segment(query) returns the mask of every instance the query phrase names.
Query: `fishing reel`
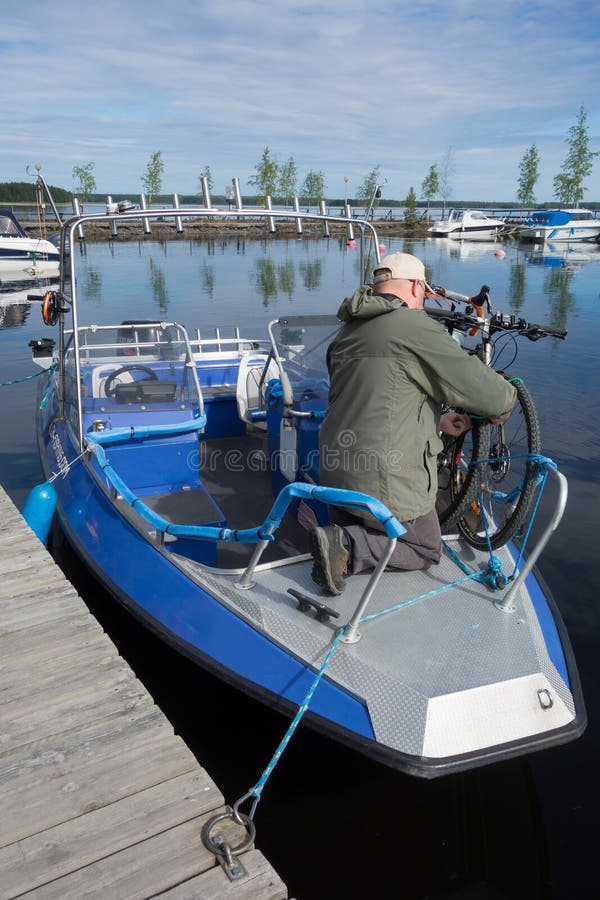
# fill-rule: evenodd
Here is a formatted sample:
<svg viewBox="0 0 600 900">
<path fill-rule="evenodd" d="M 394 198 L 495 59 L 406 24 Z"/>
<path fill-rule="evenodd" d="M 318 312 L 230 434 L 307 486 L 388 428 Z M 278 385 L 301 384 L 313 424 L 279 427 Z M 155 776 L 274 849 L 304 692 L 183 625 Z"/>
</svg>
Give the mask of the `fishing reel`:
<svg viewBox="0 0 600 900">
<path fill-rule="evenodd" d="M 57 323 L 59 314 L 69 312 L 68 307 L 62 307 L 63 294 L 58 291 L 47 291 L 43 297 L 41 309 L 43 322 L 48 326 L 53 326 Z"/>
</svg>

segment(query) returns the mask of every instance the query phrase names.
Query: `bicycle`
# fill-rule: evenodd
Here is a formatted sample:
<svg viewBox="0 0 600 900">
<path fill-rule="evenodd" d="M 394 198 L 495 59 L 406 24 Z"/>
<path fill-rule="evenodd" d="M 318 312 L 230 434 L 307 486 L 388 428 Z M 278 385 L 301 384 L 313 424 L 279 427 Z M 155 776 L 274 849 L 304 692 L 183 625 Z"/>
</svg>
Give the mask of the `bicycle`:
<svg viewBox="0 0 600 900">
<path fill-rule="evenodd" d="M 438 514 L 443 532 L 448 533 L 456 528 L 468 543 L 479 549 L 497 549 L 519 534 L 527 520 L 535 500 L 539 469 L 534 457 L 541 452 L 540 426 L 533 398 L 521 378 L 507 375 L 504 365 L 500 374 L 512 382 L 517 392 L 517 402 L 507 421 L 496 425 L 472 417 L 473 427 L 458 438 L 442 434 L 443 448 L 438 457 Z M 498 360 L 512 339 L 515 353 L 507 366 L 512 365 L 517 357 L 516 337 L 522 336 L 534 341 L 546 336 L 565 339 L 566 330 L 535 324 L 514 316 L 492 311 L 488 286 L 484 285 L 476 296 L 470 297 L 435 286 L 429 298 L 449 304 L 447 309 L 425 307 L 426 313 L 442 323 L 451 334 L 457 332 L 480 338 L 475 346 L 464 349 L 498 371 Z M 464 304 L 464 310 L 457 309 L 455 304 Z"/>
</svg>

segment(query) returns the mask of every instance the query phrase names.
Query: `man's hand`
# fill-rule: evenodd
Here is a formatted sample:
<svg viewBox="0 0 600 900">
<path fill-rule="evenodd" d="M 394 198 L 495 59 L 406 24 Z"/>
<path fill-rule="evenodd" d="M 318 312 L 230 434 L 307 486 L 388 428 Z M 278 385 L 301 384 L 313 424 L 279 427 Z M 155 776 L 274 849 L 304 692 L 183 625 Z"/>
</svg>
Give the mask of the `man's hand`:
<svg viewBox="0 0 600 900">
<path fill-rule="evenodd" d="M 472 427 L 470 416 L 464 413 L 450 412 L 442 414 L 439 421 L 438 430 L 452 436 L 459 436 Z"/>
</svg>

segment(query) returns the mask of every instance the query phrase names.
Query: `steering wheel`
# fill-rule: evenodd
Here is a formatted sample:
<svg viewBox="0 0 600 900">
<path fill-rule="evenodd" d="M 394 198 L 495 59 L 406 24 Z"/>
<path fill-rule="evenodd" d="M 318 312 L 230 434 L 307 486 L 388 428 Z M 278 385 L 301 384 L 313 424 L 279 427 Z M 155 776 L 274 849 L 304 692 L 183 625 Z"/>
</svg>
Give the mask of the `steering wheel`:
<svg viewBox="0 0 600 900">
<path fill-rule="evenodd" d="M 132 364 L 119 368 L 108 376 L 104 384 L 104 391 L 107 397 L 113 397 L 116 392 L 116 385 L 113 387 L 114 380 L 126 372 L 137 371 L 143 372 L 150 377 L 149 378 L 140 380 L 158 380 L 158 377 L 154 371 L 147 366 Z"/>
</svg>

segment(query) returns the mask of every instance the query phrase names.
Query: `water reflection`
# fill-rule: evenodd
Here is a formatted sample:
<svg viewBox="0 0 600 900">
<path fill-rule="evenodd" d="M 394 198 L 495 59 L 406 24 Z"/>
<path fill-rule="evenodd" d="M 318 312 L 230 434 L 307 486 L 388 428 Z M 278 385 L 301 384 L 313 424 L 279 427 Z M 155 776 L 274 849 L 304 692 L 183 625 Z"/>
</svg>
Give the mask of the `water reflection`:
<svg viewBox="0 0 600 900">
<path fill-rule="evenodd" d="M 520 312 L 525 302 L 526 294 L 526 266 L 524 262 L 517 260 L 511 264 L 508 301 L 511 310 L 516 314 Z"/>
<path fill-rule="evenodd" d="M 293 299 L 296 289 L 296 272 L 293 260 L 287 259 L 277 265 L 271 258 L 263 257 L 256 260 L 253 280 L 256 288 L 262 299 L 263 306 L 266 307 L 281 294 L 286 295 L 289 299 Z M 305 286 L 310 289 L 320 285 L 320 271 L 317 264 L 308 264 L 300 263 L 299 267 Z"/>
<path fill-rule="evenodd" d="M 551 269 L 544 280 L 544 291 L 548 297 L 550 305 L 551 323 L 554 327 L 565 328 L 567 324 L 568 314 L 575 304 L 575 295 L 571 284 L 574 274 L 573 269 L 564 268 L 560 269 Z"/>
<path fill-rule="evenodd" d="M 212 300 L 214 296 L 215 279 L 214 266 L 203 263 L 200 269 L 200 275 L 202 286 L 202 291 Z M 213 246 L 213 253 L 214 251 L 214 244 Z"/>
<path fill-rule="evenodd" d="M 15 301 L 0 295 L 0 328 L 7 328 L 24 325 L 30 311 L 30 303 L 27 301 Z"/>
<path fill-rule="evenodd" d="M 24 325 L 29 315 L 32 302 L 37 302 L 29 300 L 30 295 L 40 300 L 45 292 L 50 289 L 56 289 L 58 285 L 58 276 L 37 278 L 18 272 L 12 272 L 7 270 L 0 273 L 3 277 L 0 281 L 0 328 L 8 328 Z"/>
<path fill-rule="evenodd" d="M 169 305 L 169 299 L 163 269 L 151 258 L 149 262 L 150 281 L 155 302 L 158 306 L 161 313 L 166 313 Z"/>
<path fill-rule="evenodd" d="M 282 265 L 278 266 L 277 271 L 278 283 L 279 289 L 289 297 L 293 296 L 295 289 L 295 274 L 294 265 L 291 260 L 286 260 Z"/>
<path fill-rule="evenodd" d="M 559 244 L 550 243 L 542 245 L 535 245 L 532 249 L 528 249 L 526 253 L 527 260 L 530 264 L 546 266 L 552 268 L 579 268 L 585 266 L 587 262 L 600 261 L 600 247 L 594 243 L 590 245 L 574 243 Z"/>
<path fill-rule="evenodd" d="M 98 269 L 92 266 L 87 266 L 83 271 L 84 278 L 82 283 L 84 291 L 89 299 L 100 300 L 103 284 L 102 275 Z"/>
<path fill-rule="evenodd" d="M 318 290 L 321 286 L 322 276 L 322 263 L 321 259 L 316 259 L 312 262 L 307 261 L 299 263 L 299 271 L 302 277 L 304 287 L 310 291 Z"/>
<path fill-rule="evenodd" d="M 259 293 L 262 299 L 263 306 L 268 307 L 271 301 L 277 297 L 275 266 L 272 260 L 267 258 L 263 258 L 256 261 L 255 266 L 254 282 Z"/>
</svg>

